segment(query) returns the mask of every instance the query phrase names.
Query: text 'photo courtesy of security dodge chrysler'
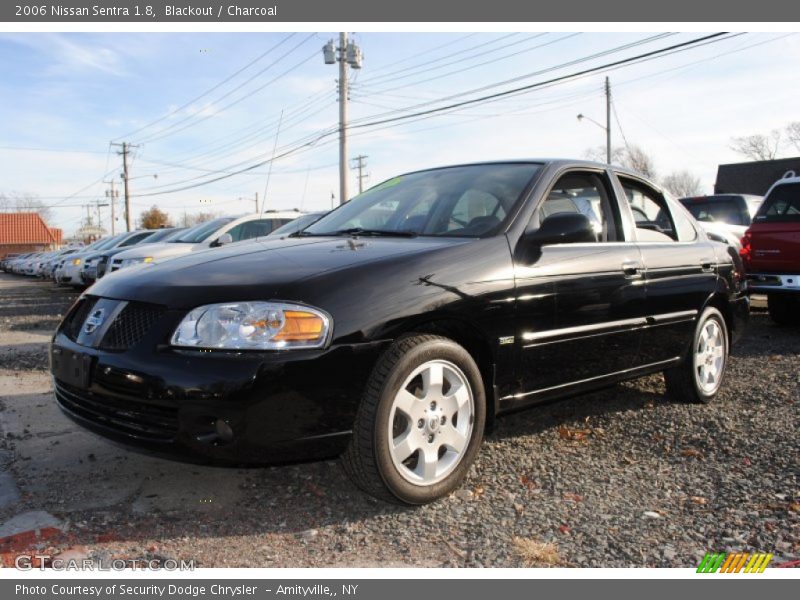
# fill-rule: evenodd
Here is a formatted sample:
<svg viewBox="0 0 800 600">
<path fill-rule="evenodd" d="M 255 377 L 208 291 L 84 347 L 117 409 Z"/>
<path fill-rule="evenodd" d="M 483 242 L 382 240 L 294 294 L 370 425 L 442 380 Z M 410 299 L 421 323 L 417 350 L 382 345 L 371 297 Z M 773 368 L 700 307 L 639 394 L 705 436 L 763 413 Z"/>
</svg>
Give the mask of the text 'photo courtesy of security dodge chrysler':
<svg viewBox="0 0 800 600">
<path fill-rule="evenodd" d="M 87 291 L 68 312 L 53 339 L 51 357 L 57 402 L 68 415 L 91 430 L 118 441 L 183 459 L 225 464 L 264 464 L 339 456 L 356 485 L 381 499 L 410 504 L 428 503 L 453 491 L 464 477 L 497 415 L 656 372 L 664 372 L 668 393 L 686 402 L 711 402 L 723 383 L 730 346 L 741 335 L 749 311 L 741 258 L 730 246 L 709 240 L 684 207 L 633 172 L 585 161 L 532 160 L 455 166 L 416 172 L 385 181 L 290 236 L 264 237 L 109 274 Z"/>
</svg>

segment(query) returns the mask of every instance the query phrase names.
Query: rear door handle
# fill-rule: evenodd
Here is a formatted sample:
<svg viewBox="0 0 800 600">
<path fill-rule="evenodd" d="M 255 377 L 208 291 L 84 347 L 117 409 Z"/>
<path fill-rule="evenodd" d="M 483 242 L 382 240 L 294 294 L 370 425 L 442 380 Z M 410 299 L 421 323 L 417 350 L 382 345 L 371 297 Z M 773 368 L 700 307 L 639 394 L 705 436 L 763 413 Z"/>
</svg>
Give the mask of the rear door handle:
<svg viewBox="0 0 800 600">
<path fill-rule="evenodd" d="M 704 272 L 713 272 L 714 268 L 714 264 L 710 261 L 705 261 L 701 263 L 701 270 Z"/>
<path fill-rule="evenodd" d="M 622 263 L 622 270 L 625 277 L 630 278 L 638 278 L 642 276 L 642 271 L 643 265 L 640 263 L 632 261 L 627 261 Z"/>
</svg>

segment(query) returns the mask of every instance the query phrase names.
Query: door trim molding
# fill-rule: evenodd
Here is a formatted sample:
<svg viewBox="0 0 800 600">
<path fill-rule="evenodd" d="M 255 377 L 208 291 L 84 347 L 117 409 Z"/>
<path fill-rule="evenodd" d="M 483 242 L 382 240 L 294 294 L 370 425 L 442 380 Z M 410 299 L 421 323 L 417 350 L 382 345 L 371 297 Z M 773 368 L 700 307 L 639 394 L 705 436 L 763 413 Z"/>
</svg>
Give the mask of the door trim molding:
<svg viewBox="0 0 800 600">
<path fill-rule="evenodd" d="M 558 390 L 564 390 L 575 387 L 612 378 L 623 376 L 641 371 L 646 372 L 671 365 L 680 361 L 680 356 L 672 358 L 622 370 L 571 382 L 556 385 L 527 392 L 522 392 L 505 396 L 499 401 L 517 400 Z"/>
<path fill-rule="evenodd" d="M 698 314 L 698 310 L 685 310 L 644 317 L 633 318 L 555 329 L 532 332 L 522 332 L 521 339 L 525 342 L 533 342 L 523 346 L 527 348 L 556 338 L 573 336 L 580 337 L 586 334 L 601 333 L 615 333 L 639 328 L 643 328 L 670 323 L 694 320 Z"/>
</svg>

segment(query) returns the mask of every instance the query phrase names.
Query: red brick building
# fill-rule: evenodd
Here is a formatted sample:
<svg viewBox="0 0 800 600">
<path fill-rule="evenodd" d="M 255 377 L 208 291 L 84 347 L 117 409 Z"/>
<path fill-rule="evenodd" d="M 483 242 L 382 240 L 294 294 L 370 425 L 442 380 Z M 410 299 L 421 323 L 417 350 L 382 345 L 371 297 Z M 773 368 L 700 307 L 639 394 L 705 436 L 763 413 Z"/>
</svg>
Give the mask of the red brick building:
<svg viewBox="0 0 800 600">
<path fill-rule="evenodd" d="M 59 248 L 62 243 L 62 230 L 57 228 L 49 228 L 37 213 L 16 213 L 0 213 L 0 260 L 8 253 L 25 253 L 37 251 L 52 250 Z"/>
</svg>

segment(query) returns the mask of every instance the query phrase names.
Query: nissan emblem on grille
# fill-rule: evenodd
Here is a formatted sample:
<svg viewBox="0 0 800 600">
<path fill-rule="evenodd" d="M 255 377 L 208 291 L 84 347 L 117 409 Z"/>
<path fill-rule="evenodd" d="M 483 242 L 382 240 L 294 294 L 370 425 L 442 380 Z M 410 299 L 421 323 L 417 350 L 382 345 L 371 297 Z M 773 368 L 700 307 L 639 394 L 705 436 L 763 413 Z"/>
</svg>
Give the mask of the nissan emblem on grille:
<svg viewBox="0 0 800 600">
<path fill-rule="evenodd" d="M 86 320 L 84 324 L 84 333 L 91 334 L 95 332 L 97 328 L 101 326 L 104 320 L 105 316 L 105 311 L 102 307 L 92 312 L 90 316 Z"/>
</svg>

